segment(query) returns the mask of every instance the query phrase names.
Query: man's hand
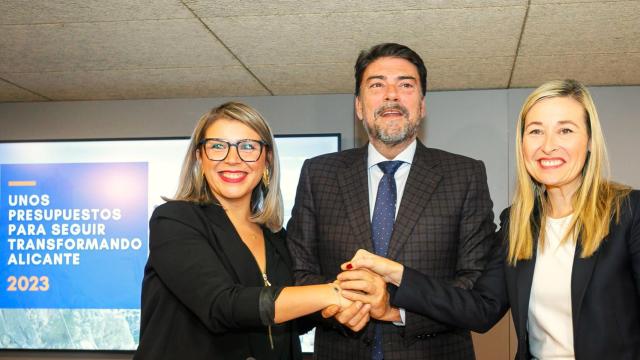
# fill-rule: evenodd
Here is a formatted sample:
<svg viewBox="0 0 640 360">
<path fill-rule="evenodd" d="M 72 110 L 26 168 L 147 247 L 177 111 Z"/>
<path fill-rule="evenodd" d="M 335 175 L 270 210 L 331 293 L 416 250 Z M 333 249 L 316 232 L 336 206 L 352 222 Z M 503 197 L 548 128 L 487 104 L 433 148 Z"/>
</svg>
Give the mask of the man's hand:
<svg viewBox="0 0 640 360">
<path fill-rule="evenodd" d="M 369 313 L 372 318 L 384 321 L 401 321 L 399 309 L 391 307 L 385 280 L 379 275 L 365 268 L 361 269 L 346 271 L 339 274 L 337 278 L 340 282 L 340 286 L 342 289 L 342 295 L 346 298 L 353 301 L 371 305 L 371 309 Z"/>
</svg>

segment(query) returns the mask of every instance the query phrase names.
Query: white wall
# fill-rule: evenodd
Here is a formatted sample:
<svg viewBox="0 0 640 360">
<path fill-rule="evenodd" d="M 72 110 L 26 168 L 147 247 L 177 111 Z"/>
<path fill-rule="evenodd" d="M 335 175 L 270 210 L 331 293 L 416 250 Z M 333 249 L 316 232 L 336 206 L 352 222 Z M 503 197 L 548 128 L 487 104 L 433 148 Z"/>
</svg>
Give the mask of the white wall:
<svg viewBox="0 0 640 360">
<path fill-rule="evenodd" d="M 477 91 L 437 92 L 427 94 L 427 120 L 421 137 L 427 146 L 442 149 L 484 161 L 492 199 L 494 203 L 494 211 L 497 215 L 508 204 L 508 177 L 507 90 L 483 90 Z"/>
</svg>

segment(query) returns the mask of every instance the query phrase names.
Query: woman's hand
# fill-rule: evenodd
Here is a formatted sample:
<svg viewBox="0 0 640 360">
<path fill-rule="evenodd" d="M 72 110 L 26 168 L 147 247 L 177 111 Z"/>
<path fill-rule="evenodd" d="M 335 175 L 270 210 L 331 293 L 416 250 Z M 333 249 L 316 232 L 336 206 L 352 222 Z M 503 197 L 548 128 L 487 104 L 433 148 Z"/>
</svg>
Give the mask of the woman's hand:
<svg viewBox="0 0 640 360">
<path fill-rule="evenodd" d="M 330 284 L 330 285 L 333 289 L 336 296 L 334 301 L 331 305 L 336 305 L 340 308 L 340 312 L 341 311 L 349 307 L 353 304 L 353 301 L 345 297 L 343 293 L 343 290 L 340 285 L 340 281 L 337 280 Z"/>
<path fill-rule="evenodd" d="M 371 253 L 363 249 L 359 249 L 350 261 L 341 265 L 342 270 L 351 270 L 365 268 L 370 270 L 380 275 L 387 283 L 391 283 L 397 286 L 399 286 L 402 279 L 404 269 L 404 265 L 391 260 Z"/>
<path fill-rule="evenodd" d="M 369 313 L 371 306 L 370 304 L 364 304 L 359 301 L 353 301 L 343 296 L 343 292 L 339 281 L 335 281 L 331 284 L 334 288 L 334 293 L 337 286 L 339 297 L 334 300 L 336 302 L 322 310 L 322 317 L 327 318 L 334 317 L 338 322 L 346 326 L 356 333 L 366 326 L 370 318 Z"/>
</svg>

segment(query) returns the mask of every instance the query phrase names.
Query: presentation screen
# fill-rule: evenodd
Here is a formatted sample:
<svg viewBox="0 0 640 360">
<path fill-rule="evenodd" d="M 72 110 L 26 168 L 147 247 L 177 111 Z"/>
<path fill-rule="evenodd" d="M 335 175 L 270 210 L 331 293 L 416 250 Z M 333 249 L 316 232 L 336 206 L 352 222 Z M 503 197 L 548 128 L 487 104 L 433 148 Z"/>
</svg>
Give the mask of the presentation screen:
<svg viewBox="0 0 640 360">
<path fill-rule="evenodd" d="M 139 335 L 141 282 L 148 253 L 148 220 L 155 207 L 163 203 L 162 196 L 171 197 L 175 194 L 181 165 L 189 142 L 186 138 L 11 142 L 0 143 L 0 252 L 2 289 L 0 303 L 0 349 L 79 350 L 130 351 L 137 347 Z M 301 167 L 304 160 L 321 154 L 338 151 L 340 147 L 340 134 L 276 136 L 282 172 L 281 183 L 286 216 L 289 220 Z M 313 351 L 313 337 L 309 334 L 302 337 L 304 352 Z"/>
</svg>

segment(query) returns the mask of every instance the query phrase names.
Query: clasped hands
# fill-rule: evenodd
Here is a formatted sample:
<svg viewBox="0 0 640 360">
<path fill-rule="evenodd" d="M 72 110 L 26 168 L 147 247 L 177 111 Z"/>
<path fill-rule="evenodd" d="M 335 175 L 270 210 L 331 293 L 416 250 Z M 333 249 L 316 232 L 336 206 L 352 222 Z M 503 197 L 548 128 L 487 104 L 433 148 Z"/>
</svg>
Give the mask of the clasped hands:
<svg viewBox="0 0 640 360">
<path fill-rule="evenodd" d="M 389 300 L 389 295 L 386 284 L 389 283 L 399 286 L 404 269 L 403 265 L 383 257 L 371 253 L 360 248 L 350 261 L 341 265 L 341 272 L 334 283 L 341 288 L 340 296 L 344 298 L 340 301 L 340 306 L 336 305 L 329 306 L 322 311 L 322 316 L 326 318 L 333 317 L 339 322 L 356 332 L 364 328 L 370 319 L 397 322 L 401 321 L 399 309 L 391 306 Z"/>
</svg>

